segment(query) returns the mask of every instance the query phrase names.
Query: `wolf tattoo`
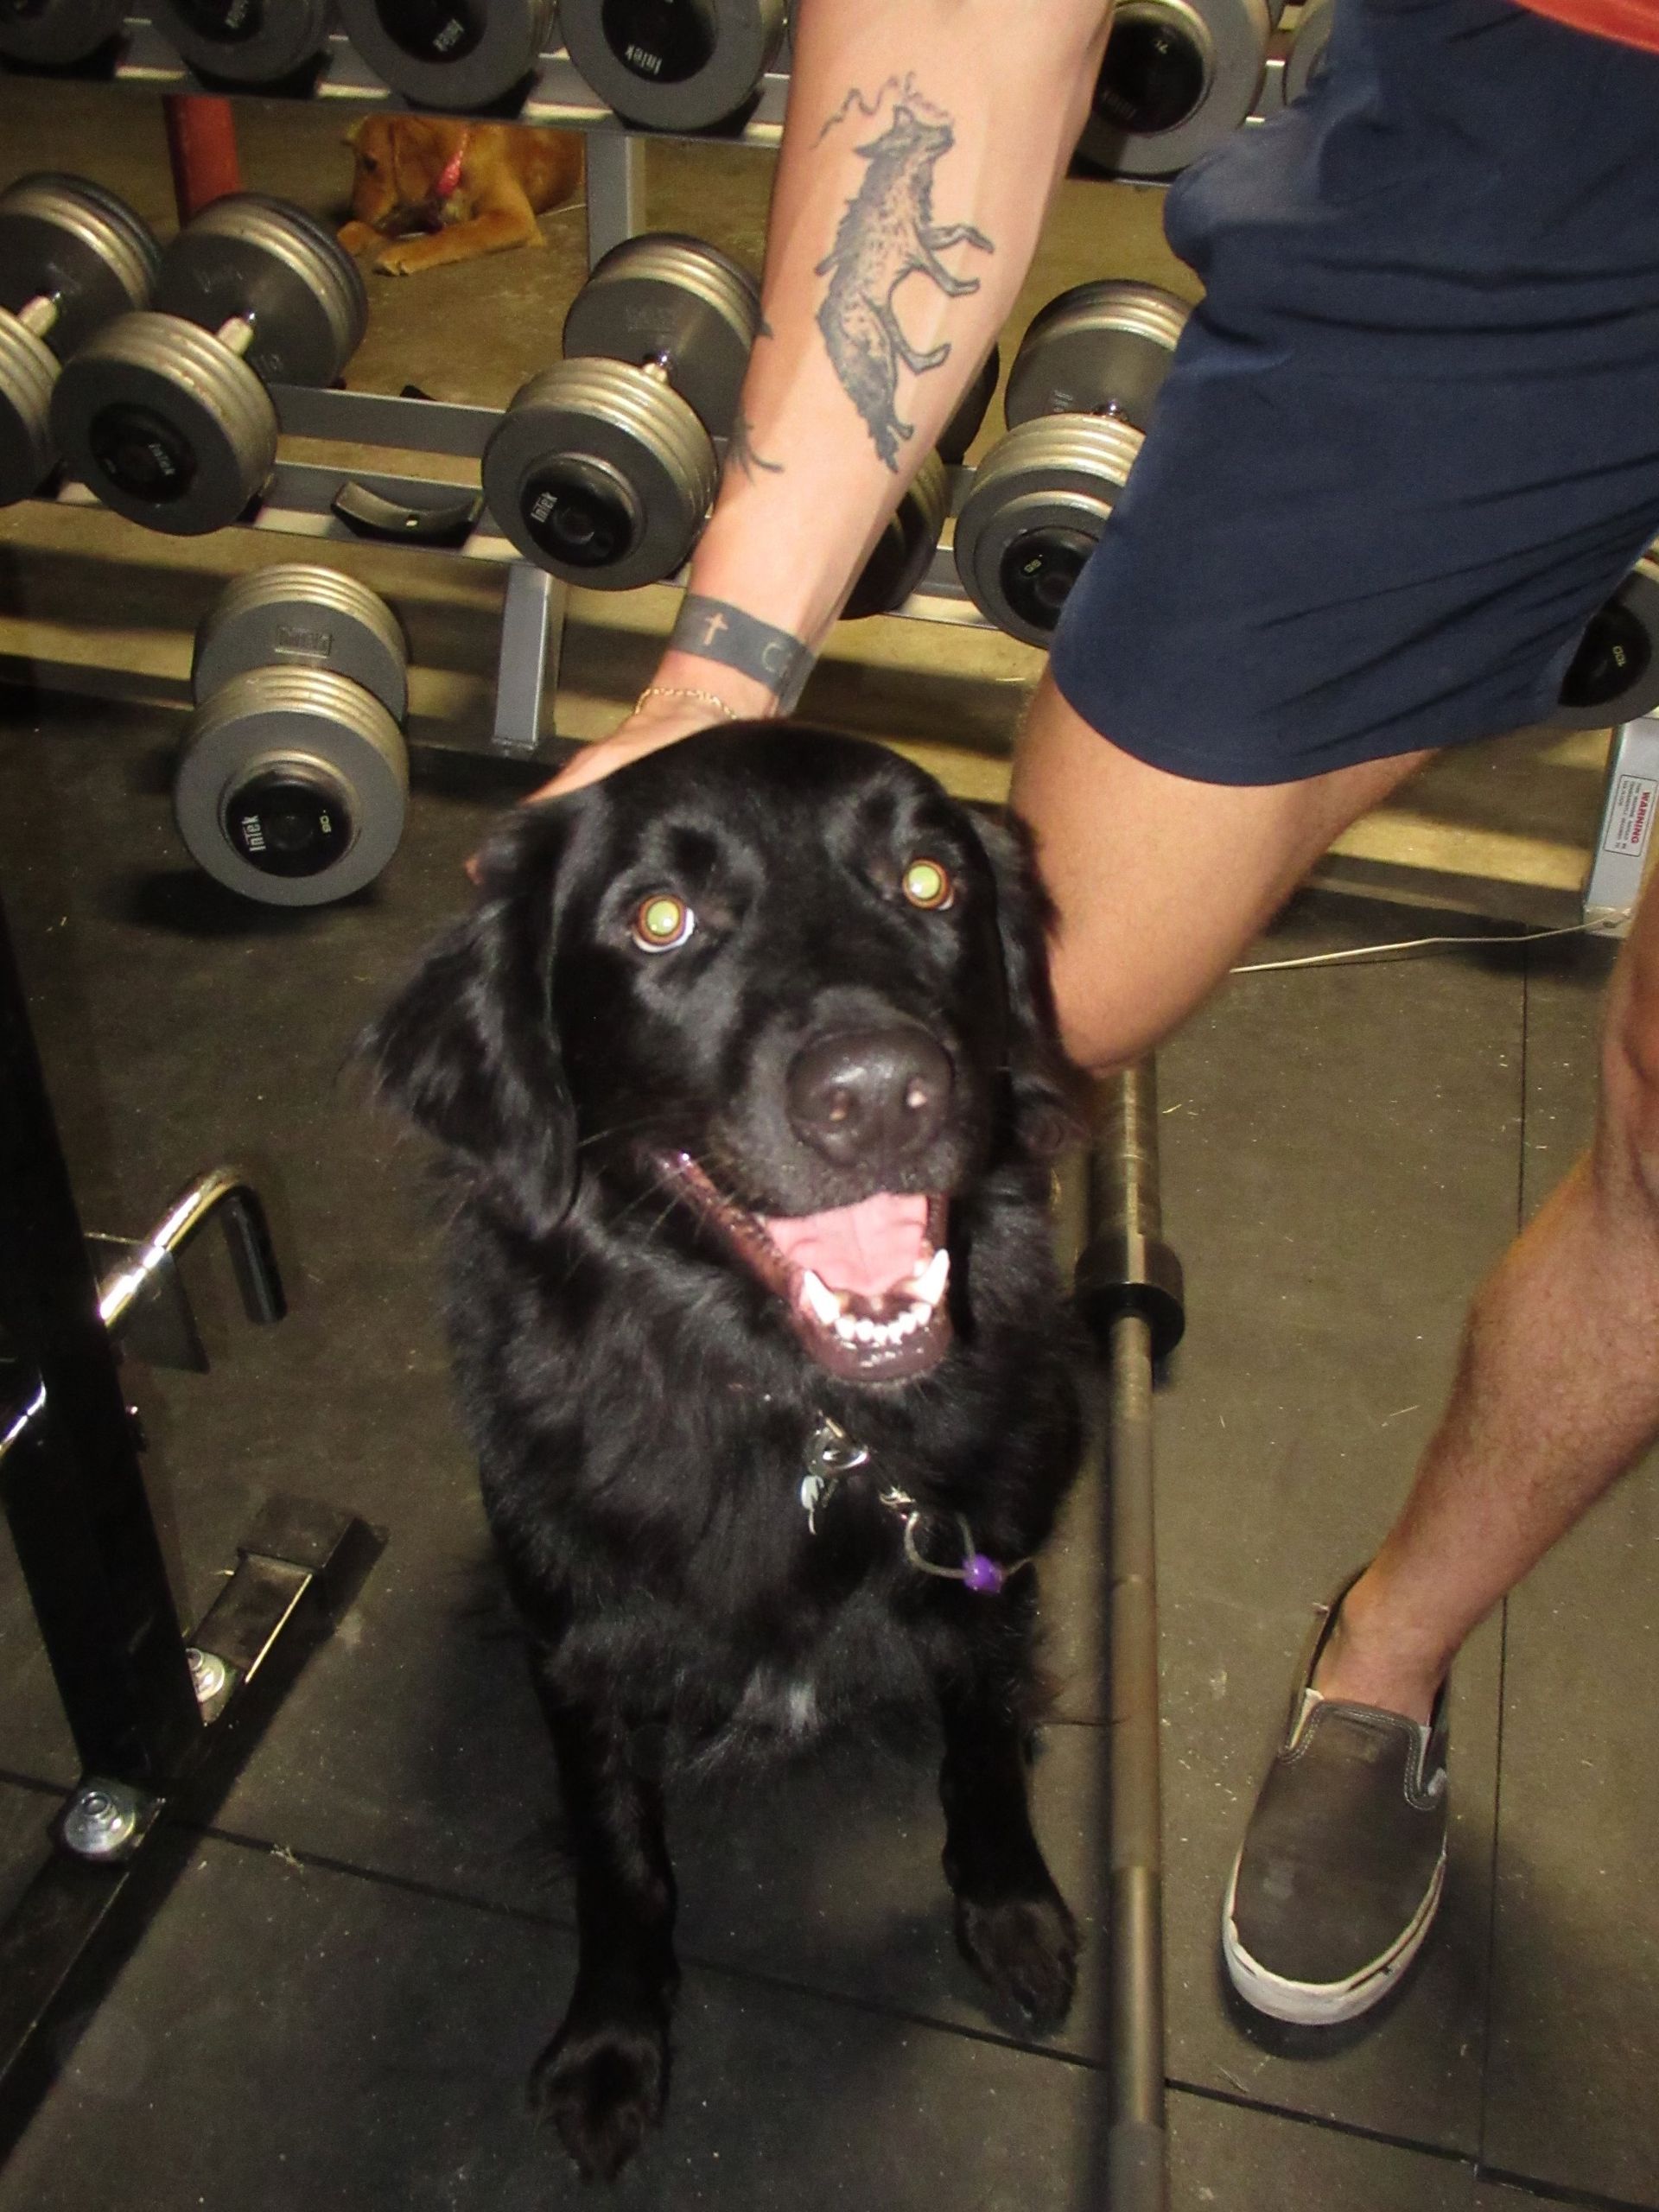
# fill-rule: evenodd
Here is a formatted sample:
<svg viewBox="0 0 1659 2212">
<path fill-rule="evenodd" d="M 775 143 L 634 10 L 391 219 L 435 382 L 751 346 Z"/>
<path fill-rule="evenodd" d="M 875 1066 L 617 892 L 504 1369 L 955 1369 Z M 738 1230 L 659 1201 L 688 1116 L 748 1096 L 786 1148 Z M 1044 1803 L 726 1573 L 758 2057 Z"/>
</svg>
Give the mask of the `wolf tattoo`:
<svg viewBox="0 0 1659 2212">
<path fill-rule="evenodd" d="M 899 365 L 918 375 L 939 367 L 950 354 L 948 343 L 920 353 L 908 342 L 893 307 L 893 294 L 907 276 L 922 272 L 952 299 L 977 292 L 979 279 L 956 276 L 937 258 L 940 251 L 964 243 L 992 253 L 993 242 L 970 224 L 936 225 L 931 205 L 933 168 L 955 142 L 948 119 L 927 119 L 913 107 L 898 100 L 887 130 L 855 150 L 869 168 L 839 223 L 832 250 L 814 272 L 830 280 L 817 318 L 836 375 L 866 423 L 880 459 L 897 474 L 899 445 L 914 433 L 895 411 Z"/>
</svg>

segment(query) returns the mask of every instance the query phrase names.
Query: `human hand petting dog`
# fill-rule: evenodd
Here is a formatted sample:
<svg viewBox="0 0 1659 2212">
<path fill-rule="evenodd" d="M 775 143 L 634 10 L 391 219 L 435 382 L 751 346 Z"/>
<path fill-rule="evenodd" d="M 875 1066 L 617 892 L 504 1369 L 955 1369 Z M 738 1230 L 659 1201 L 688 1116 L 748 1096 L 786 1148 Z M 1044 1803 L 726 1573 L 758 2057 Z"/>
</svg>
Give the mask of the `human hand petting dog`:
<svg viewBox="0 0 1659 2212">
<path fill-rule="evenodd" d="M 628 715 L 608 735 L 585 747 L 550 780 L 529 795 L 528 803 L 562 797 L 607 777 L 617 769 L 690 735 L 722 722 L 772 719 L 780 714 L 780 699 L 765 685 L 731 669 L 671 650 Z"/>
</svg>

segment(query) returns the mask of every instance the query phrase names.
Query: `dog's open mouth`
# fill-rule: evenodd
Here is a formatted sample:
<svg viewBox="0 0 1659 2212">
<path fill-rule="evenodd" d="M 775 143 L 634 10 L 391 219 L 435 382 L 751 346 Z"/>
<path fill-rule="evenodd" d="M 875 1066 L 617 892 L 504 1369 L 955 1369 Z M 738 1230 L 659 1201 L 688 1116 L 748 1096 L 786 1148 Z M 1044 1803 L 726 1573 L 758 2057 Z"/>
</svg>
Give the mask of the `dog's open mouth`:
<svg viewBox="0 0 1659 2212">
<path fill-rule="evenodd" d="M 898 1382 L 925 1374 L 938 1363 L 950 1343 L 946 1300 L 950 1257 L 944 1242 L 947 1200 L 938 1193 L 876 1193 L 849 1205 L 803 1216 L 766 1216 L 744 1209 L 721 1194 L 704 1170 L 687 1154 L 676 1154 L 663 1163 L 671 1179 L 747 1268 L 780 1299 L 800 1343 L 821 1366 L 841 1379 L 867 1382 Z"/>
</svg>

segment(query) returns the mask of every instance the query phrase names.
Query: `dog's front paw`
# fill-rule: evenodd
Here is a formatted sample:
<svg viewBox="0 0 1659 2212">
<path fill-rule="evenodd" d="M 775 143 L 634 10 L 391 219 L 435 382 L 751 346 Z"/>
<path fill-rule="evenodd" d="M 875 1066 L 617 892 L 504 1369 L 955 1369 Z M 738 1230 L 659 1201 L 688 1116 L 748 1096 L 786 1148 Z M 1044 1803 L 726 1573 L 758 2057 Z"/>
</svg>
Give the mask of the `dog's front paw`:
<svg viewBox="0 0 1659 2212">
<path fill-rule="evenodd" d="M 372 264 L 378 272 L 396 276 L 409 276 L 429 264 L 434 256 L 429 237 L 423 235 L 386 242 Z"/>
<path fill-rule="evenodd" d="M 666 2027 L 613 2022 L 582 2025 L 568 2019 L 532 2068 L 529 2086 L 531 2106 L 540 2118 L 551 2121 L 583 2179 L 613 2180 L 639 2149 L 647 2128 L 661 2122 L 667 2092 L 669 2055 Z"/>
<path fill-rule="evenodd" d="M 999 2005 L 1022 2016 L 1034 2029 L 1047 2031 L 1058 2027 L 1070 2010 L 1075 1989 L 1078 1936 L 1073 1916 L 1057 1891 L 1033 1897 L 1007 1897 L 987 1904 L 961 1896 L 957 1899 L 956 1929 L 959 1948 L 988 1982 Z"/>
<path fill-rule="evenodd" d="M 383 244 L 382 235 L 367 224 L 353 219 L 337 231 L 337 241 L 349 254 L 357 255 Z"/>
</svg>

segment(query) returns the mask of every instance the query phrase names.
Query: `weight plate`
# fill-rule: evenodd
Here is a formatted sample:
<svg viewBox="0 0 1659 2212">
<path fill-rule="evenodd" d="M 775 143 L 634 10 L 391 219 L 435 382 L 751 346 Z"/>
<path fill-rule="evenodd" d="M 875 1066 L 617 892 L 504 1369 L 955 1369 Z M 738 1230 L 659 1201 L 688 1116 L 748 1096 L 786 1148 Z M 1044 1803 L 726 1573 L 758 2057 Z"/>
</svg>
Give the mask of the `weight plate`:
<svg viewBox="0 0 1659 2212">
<path fill-rule="evenodd" d="M 706 129 L 729 119 L 751 99 L 783 42 L 785 0 L 561 0 L 560 25 L 571 60 L 598 97 L 626 120 L 648 127 L 682 131 Z"/>
<path fill-rule="evenodd" d="M 609 591 L 629 588 L 669 576 L 686 560 L 713 500 L 718 472 L 709 435 L 683 400 L 645 372 L 605 359 L 581 359 L 561 363 L 523 387 L 491 438 L 481 465 L 486 500 L 499 525 L 527 558 L 566 581 Z"/>
<path fill-rule="evenodd" d="M 26 499 L 39 489 L 52 468 L 55 455 L 50 431 L 50 409 L 53 389 L 59 372 L 57 359 L 48 346 L 11 315 L 0 312 L 0 508 Z"/>
<path fill-rule="evenodd" d="M 950 485 L 946 466 L 937 451 L 928 455 L 867 561 L 843 608 L 842 620 L 856 620 L 894 611 L 908 600 L 927 573 L 950 508 Z"/>
<path fill-rule="evenodd" d="M 127 0 L 0 0 L 0 58 L 48 66 L 69 64 L 86 59 L 121 31 L 127 11 Z"/>
<path fill-rule="evenodd" d="M 1100 416 L 1065 416 L 1034 419 L 1010 431 L 982 463 L 955 527 L 955 559 L 969 598 L 995 626 L 1029 643 L 1046 647 L 1071 586 L 1103 528 L 1143 442 L 1141 433 L 1126 422 Z"/>
<path fill-rule="evenodd" d="M 386 84 L 411 100 L 441 110 L 466 111 L 492 106 L 504 100 L 535 67 L 554 37 L 555 0 L 340 0 L 342 25 L 359 52 Z"/>
<path fill-rule="evenodd" d="M 1116 414 L 1144 432 L 1190 310 L 1176 296 L 1154 285 L 1116 280 L 1084 283 L 1057 296 L 1033 320 L 1012 366 L 1004 400 L 1005 418 L 1010 429 L 1044 414 Z"/>
<path fill-rule="evenodd" d="M 1077 151 L 1086 162 L 1115 175 L 1138 177 L 1168 177 L 1224 142 L 1250 112 L 1262 84 L 1272 21 L 1266 0 L 1127 0 L 1117 10 Z"/>
<path fill-rule="evenodd" d="M 632 364 L 659 363 L 712 436 L 728 436 L 735 420 L 738 398 L 760 319 L 760 290 L 754 276 L 734 258 L 702 241 L 673 233 L 654 233 L 624 241 L 602 257 L 570 306 L 563 326 L 563 349 L 566 359 L 597 357 Z"/>
<path fill-rule="evenodd" d="M 370 588 L 342 572 L 315 563 L 278 563 L 240 577 L 228 586 L 198 628 L 193 665 L 193 692 L 199 705 L 237 675 L 262 667 L 322 668 L 349 679 L 372 693 L 399 722 L 407 710 L 407 648 L 400 626 L 387 604 Z"/>
<path fill-rule="evenodd" d="M 146 225 L 115 195 L 82 178 L 54 173 L 33 173 L 0 192 L 0 306 L 15 313 L 34 299 L 47 297 L 56 302 L 56 321 L 41 334 L 60 359 L 74 351 L 98 328 L 117 315 L 146 305 L 158 270 L 162 250 Z"/>
<path fill-rule="evenodd" d="M 236 317 L 251 320 L 255 334 L 244 358 L 252 371 L 267 381 L 324 387 L 334 380 L 360 342 L 367 321 L 367 290 L 356 264 L 324 227 L 302 210 L 259 194 L 238 194 L 219 199 L 197 215 L 165 251 L 154 297 L 155 308 L 213 331 Z"/>
<path fill-rule="evenodd" d="M 175 535 L 199 535 L 233 523 L 267 481 L 276 452 L 277 421 L 270 397 L 253 372 L 214 338 L 176 317 L 140 312 L 121 317 L 99 333 L 63 366 L 54 397 L 51 418 L 54 440 L 71 471 L 111 507 L 145 526 Z"/>
<path fill-rule="evenodd" d="M 1284 98 L 1287 104 L 1300 96 L 1323 60 L 1332 25 L 1334 0 L 1307 0 L 1294 33 L 1285 66 Z"/>
<path fill-rule="evenodd" d="M 1609 728 L 1659 709 L 1659 553 L 1649 551 L 1589 623 L 1562 684 L 1560 703 L 1548 719 L 1553 726 L 1568 728 Z"/>
<path fill-rule="evenodd" d="M 195 712 L 187 731 L 175 777 L 175 811 L 181 834 L 194 861 L 219 882 L 254 900 L 284 906 L 315 906 L 346 897 L 378 877 L 397 849 L 407 809 L 408 762 L 403 734 L 378 698 L 331 671 L 265 669 L 237 675 Z"/>
<path fill-rule="evenodd" d="M 942 460 L 949 466 L 960 466 L 984 421 L 1001 376 L 1001 359 L 1000 347 L 995 345 L 938 438 L 937 449 Z"/>
<path fill-rule="evenodd" d="M 294 74 L 325 47 L 328 29 L 327 0 L 151 0 L 149 12 L 154 23 L 193 70 L 229 83 L 257 85 L 276 83 Z"/>
</svg>

